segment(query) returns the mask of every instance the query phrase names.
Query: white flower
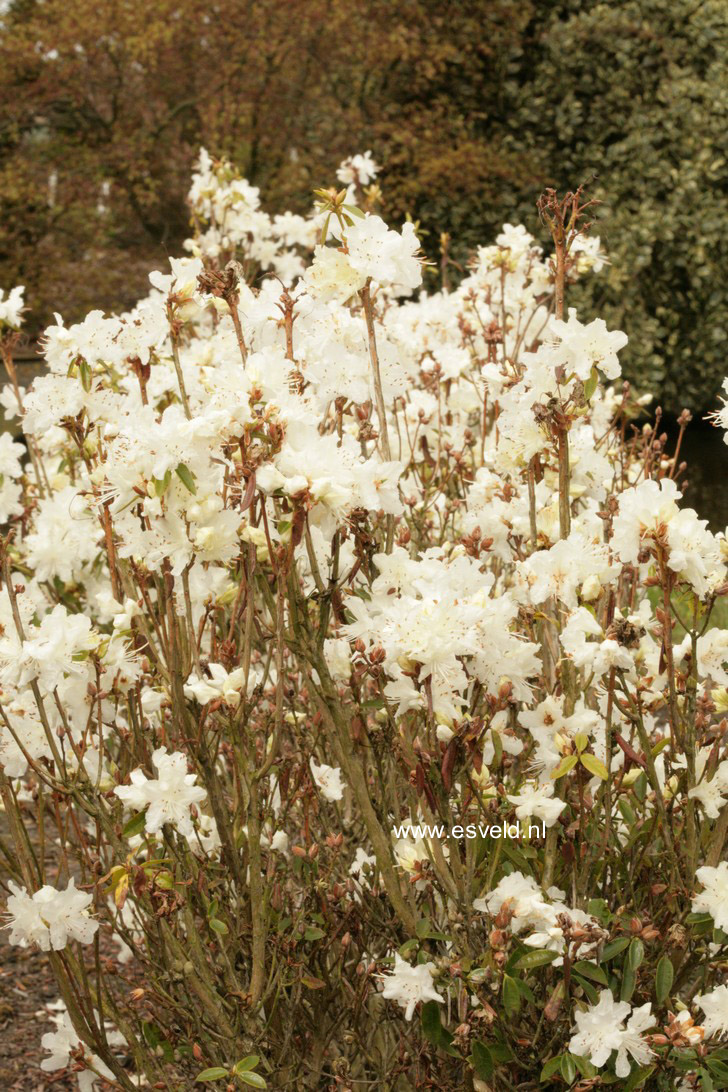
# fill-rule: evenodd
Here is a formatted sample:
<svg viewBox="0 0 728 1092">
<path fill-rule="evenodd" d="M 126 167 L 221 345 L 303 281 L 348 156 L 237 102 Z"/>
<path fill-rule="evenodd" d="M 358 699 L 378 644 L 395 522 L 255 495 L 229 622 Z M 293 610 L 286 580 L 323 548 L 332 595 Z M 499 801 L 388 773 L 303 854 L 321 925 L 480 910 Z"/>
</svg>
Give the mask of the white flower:
<svg viewBox="0 0 728 1092">
<path fill-rule="evenodd" d="M 506 903 L 512 912 L 511 928 L 514 934 L 528 927 L 540 924 L 550 918 L 550 907 L 543 892 L 534 879 L 519 872 L 514 872 L 500 880 L 495 889 L 484 896 L 473 901 L 474 909 L 495 916 Z"/>
<path fill-rule="evenodd" d="M 623 562 L 636 565 L 643 539 L 652 539 L 667 528 L 678 513 L 677 503 L 682 495 L 671 478 L 663 478 L 658 482 L 650 479 L 619 493 L 619 511 L 613 522 L 613 534 L 611 543 Z"/>
<path fill-rule="evenodd" d="M 349 642 L 346 638 L 327 638 L 324 642 L 324 656 L 329 670 L 334 678 L 339 681 L 345 681 L 349 679 L 351 672 L 351 652 Z"/>
<path fill-rule="evenodd" d="M 422 282 L 421 265 L 416 255 L 420 247 L 412 223 L 404 223 L 401 233 L 391 230 L 379 216 L 369 214 L 354 223 L 346 232 L 349 265 L 365 279 L 371 278 L 380 284 L 389 286 L 398 294 L 408 294 Z"/>
<path fill-rule="evenodd" d="M 714 1035 L 719 1038 L 728 1035 L 728 985 L 724 984 L 717 987 L 708 993 L 695 996 L 694 1001 L 705 1013 L 705 1018 L 703 1022 L 704 1033 L 706 1038 Z"/>
<path fill-rule="evenodd" d="M 704 890 L 692 898 L 692 912 L 697 913 L 708 913 L 713 919 L 716 926 L 724 931 L 728 931 L 728 861 L 721 861 L 717 867 L 703 866 L 696 871 L 696 879 L 703 885 Z"/>
<path fill-rule="evenodd" d="M 72 1052 L 75 1056 L 80 1048 L 84 1058 L 96 1071 L 87 1070 L 76 1073 L 79 1092 L 93 1092 L 100 1087 L 99 1076 L 113 1082 L 114 1074 L 97 1055 L 93 1054 L 81 1040 L 73 1027 L 70 1016 L 60 1001 L 56 1007 L 58 1012 L 51 1012 L 50 1017 L 56 1025 L 56 1030 L 42 1035 L 41 1046 L 51 1055 L 41 1061 L 40 1068 L 45 1072 L 54 1072 L 69 1065 L 72 1060 Z M 105 1038 L 109 1045 L 113 1047 L 127 1046 L 123 1035 L 107 1021 L 104 1026 L 106 1031 Z"/>
<path fill-rule="evenodd" d="M 244 669 L 240 668 L 228 673 L 222 665 L 215 663 L 208 663 L 209 677 L 199 677 L 195 674 L 190 675 L 184 687 L 184 692 L 186 697 L 194 698 L 199 704 L 204 705 L 212 701 L 220 699 L 230 706 L 237 706 L 240 701 L 240 691 L 244 683 L 245 675 Z"/>
<path fill-rule="evenodd" d="M 75 881 L 72 877 L 64 891 L 45 884 L 31 896 L 25 888 L 20 888 L 10 881 L 9 886 L 13 894 L 7 899 L 7 911 L 10 916 L 10 944 L 22 947 L 36 943 L 43 951 L 64 949 L 69 940 L 75 940 L 83 944 L 90 944 L 98 928 L 98 923 L 89 916 L 88 909 L 93 900 L 92 895 L 79 891 L 75 887 Z"/>
<path fill-rule="evenodd" d="M 57 604 L 49 614 L 43 617 L 39 626 L 27 628 L 20 654 L 3 668 L 2 677 L 18 686 L 22 686 L 37 679 L 49 692 L 58 686 L 66 674 L 84 674 L 83 654 L 98 646 L 99 636 L 92 631 L 91 620 L 82 614 L 70 614 L 63 605 Z"/>
<path fill-rule="evenodd" d="M 588 380 L 593 366 L 598 366 L 610 380 L 618 378 L 621 372 L 617 354 L 628 342 L 627 335 L 620 331 L 609 332 L 603 320 L 598 318 L 584 326 L 576 317 L 576 310 L 570 307 L 568 322 L 552 318 L 549 329 L 560 341 L 551 347 L 553 360 L 564 367 L 567 376 L 573 372 L 583 381 Z"/>
<path fill-rule="evenodd" d="M 288 853 L 289 841 L 289 837 L 285 831 L 280 830 L 275 832 L 271 840 L 270 847 L 272 851 L 279 852 L 285 855 Z"/>
<path fill-rule="evenodd" d="M 362 186 L 367 186 L 376 176 L 379 169 L 372 156 L 371 150 L 366 152 L 354 155 L 344 160 L 340 165 L 336 172 L 337 179 L 345 185 L 350 185 L 355 182 Z"/>
<path fill-rule="evenodd" d="M 546 827 L 553 827 L 566 804 L 565 800 L 553 799 L 554 787 L 552 783 L 538 784 L 533 782 L 524 784 L 517 795 L 508 795 L 507 800 L 516 805 L 516 816 L 520 821 L 534 816 L 542 820 Z"/>
<path fill-rule="evenodd" d="M 394 970 L 390 974 L 378 976 L 385 982 L 382 995 L 385 999 L 396 1001 L 405 1011 L 405 1020 L 411 1020 L 416 1006 L 420 1001 L 432 1000 L 442 1004 L 444 1000 L 434 987 L 433 980 L 436 965 L 430 962 L 413 966 L 406 962 L 400 955 L 396 953 Z"/>
<path fill-rule="evenodd" d="M 182 298 L 190 298 L 197 292 L 197 277 L 205 270 L 202 261 L 198 258 L 170 258 L 171 274 L 166 274 L 156 271 L 149 274 L 150 283 L 160 291 L 166 294 L 173 293 Z"/>
<path fill-rule="evenodd" d="M 716 683 L 722 686 L 728 686 L 728 672 L 726 668 L 728 661 L 728 629 L 716 627 L 699 637 L 697 642 L 698 668 L 700 674 L 703 678 L 709 677 Z"/>
<path fill-rule="evenodd" d="M 354 859 L 351 864 L 349 870 L 349 874 L 357 877 L 361 882 L 362 876 L 362 872 L 365 868 L 373 870 L 376 868 L 376 857 L 373 855 L 368 855 L 360 845 L 357 849 Z"/>
<path fill-rule="evenodd" d="M 310 758 L 310 767 L 313 779 L 325 799 L 332 801 L 342 800 L 344 785 L 341 780 L 342 776 L 341 769 L 329 766 L 325 764 L 318 765 L 313 758 Z"/>
<path fill-rule="evenodd" d="M 336 301 L 344 304 L 364 286 L 366 278 L 361 272 L 353 268 L 346 254 L 337 248 L 326 246 L 316 246 L 314 254 L 314 260 L 305 272 L 303 280 L 309 292 L 314 298 L 323 302 Z"/>
<path fill-rule="evenodd" d="M 426 843 L 423 839 L 398 838 L 394 843 L 393 850 L 398 865 L 407 871 L 414 872 L 418 862 L 428 861 L 430 857 Z"/>
<path fill-rule="evenodd" d="M 601 990 L 597 1004 L 575 1014 L 576 1030 L 569 1043 L 570 1052 L 581 1057 L 587 1057 L 596 1068 L 602 1068 L 607 1062 L 612 1051 L 617 1050 L 616 1073 L 619 1078 L 626 1078 L 630 1072 L 629 1054 L 639 1065 L 646 1065 L 653 1053 L 640 1034 L 654 1024 L 650 1002 L 634 1010 L 625 1027 L 624 1022 L 632 1010 L 628 1002 L 615 1002 L 610 990 Z"/>
<path fill-rule="evenodd" d="M 16 478 L 22 473 L 21 459 L 25 456 L 26 452 L 24 445 L 14 441 L 10 433 L 5 432 L 0 435 L 0 475 Z"/>
<path fill-rule="evenodd" d="M 722 760 L 714 771 L 711 779 L 707 780 L 705 773 L 711 748 L 702 748 L 696 756 L 696 778 L 699 783 L 688 792 L 689 798 L 699 799 L 707 816 L 712 819 L 717 819 L 725 803 L 728 792 L 728 759 Z"/>
<path fill-rule="evenodd" d="M 159 775 L 157 779 L 148 779 L 139 767 L 130 774 L 131 786 L 117 786 L 114 792 L 129 808 L 138 811 L 148 808 L 145 818 L 145 828 L 148 833 L 157 834 L 165 823 L 169 823 L 188 839 L 195 836 L 190 814 L 190 807 L 206 799 L 206 791 L 201 787 L 195 785 L 196 775 L 187 773 L 187 757 L 181 752 L 167 754 L 167 747 L 160 747 L 153 752 L 152 761 Z"/>
<path fill-rule="evenodd" d="M 25 290 L 24 286 L 17 286 L 9 292 L 6 298 L 2 289 L 0 289 L 0 325 L 5 324 L 15 329 L 19 328 L 22 322 L 22 313 L 24 309 L 23 295 Z"/>
</svg>

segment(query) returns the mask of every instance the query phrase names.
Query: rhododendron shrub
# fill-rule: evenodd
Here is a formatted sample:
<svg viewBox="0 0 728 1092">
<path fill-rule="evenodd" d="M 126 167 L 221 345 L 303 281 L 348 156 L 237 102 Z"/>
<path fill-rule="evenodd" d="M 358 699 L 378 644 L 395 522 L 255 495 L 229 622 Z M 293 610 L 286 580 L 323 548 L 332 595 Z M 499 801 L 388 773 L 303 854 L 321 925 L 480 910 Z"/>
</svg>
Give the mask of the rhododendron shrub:
<svg viewBox="0 0 728 1092">
<path fill-rule="evenodd" d="M 726 592 L 726 541 L 681 502 L 679 461 L 655 428 L 631 424 L 643 409 L 618 376 L 627 336 L 567 307 L 570 283 L 605 264 L 598 240 L 587 235 L 583 193 L 542 196 L 546 251 L 523 228 L 507 224 L 493 245 L 481 247 L 457 290 L 424 295 L 415 226 L 390 227 L 376 215 L 372 156 L 353 157 L 338 173 L 344 190 L 321 190 L 312 216 L 267 216 L 256 189 L 203 151 L 189 193 L 196 234 L 131 313 L 50 326 L 44 342 L 48 372 L 23 391 L 12 366 L 23 293 L 2 311 L 6 417 L 18 417 L 25 443 L 2 437 L 3 577 L 0 599 L 0 786 L 8 829 L 7 939 L 46 952 L 60 989 L 43 1041 L 46 1071 L 70 1066 L 83 1089 L 224 1087 L 341 1089 L 728 1088 L 726 945 L 728 938 L 728 774 L 723 715 L 728 708 L 728 634 L 715 624 L 715 605 Z"/>
</svg>

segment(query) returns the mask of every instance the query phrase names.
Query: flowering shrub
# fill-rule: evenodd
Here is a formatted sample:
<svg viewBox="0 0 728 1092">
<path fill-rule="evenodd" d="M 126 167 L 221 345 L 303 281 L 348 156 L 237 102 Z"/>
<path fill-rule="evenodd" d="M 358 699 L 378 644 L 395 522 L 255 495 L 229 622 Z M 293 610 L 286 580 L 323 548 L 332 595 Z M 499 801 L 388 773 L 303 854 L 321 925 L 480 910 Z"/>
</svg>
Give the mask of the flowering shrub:
<svg viewBox="0 0 728 1092">
<path fill-rule="evenodd" d="M 728 1088 L 728 986 L 723 982 L 728 931 L 728 771 L 722 714 L 728 709 L 728 634 L 710 623 L 715 604 L 726 591 L 726 542 L 680 502 L 678 463 L 654 428 L 630 426 L 641 407 L 618 379 L 626 335 L 564 309 L 569 284 L 606 261 L 585 230 L 583 194 L 544 194 L 539 208 L 554 240 L 549 258 L 523 228 L 507 225 L 493 246 L 481 247 L 457 291 L 415 297 L 422 273 L 415 227 L 392 230 L 371 209 L 376 168 L 369 154 L 341 166 L 341 191 L 320 191 L 314 215 L 267 217 L 252 186 L 202 152 L 190 195 L 196 234 L 133 312 L 46 330 L 47 374 L 22 391 L 12 363 L 21 296 L 4 305 L 5 414 L 20 416 L 26 445 L 2 437 L 3 588 L 0 597 L 0 789 L 12 837 L 9 942 L 47 950 L 60 991 L 45 1069 L 73 1065 L 82 1087 L 185 1089 L 198 1082 L 230 1088 L 703 1088 Z"/>
</svg>

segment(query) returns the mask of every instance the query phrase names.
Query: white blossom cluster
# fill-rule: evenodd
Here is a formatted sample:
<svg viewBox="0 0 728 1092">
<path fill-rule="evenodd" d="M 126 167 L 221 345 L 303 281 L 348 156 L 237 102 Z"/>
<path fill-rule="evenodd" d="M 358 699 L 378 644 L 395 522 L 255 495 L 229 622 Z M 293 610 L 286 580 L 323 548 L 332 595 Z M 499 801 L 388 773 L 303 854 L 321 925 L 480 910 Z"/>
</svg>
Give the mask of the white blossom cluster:
<svg viewBox="0 0 728 1092">
<path fill-rule="evenodd" d="M 232 758 L 240 741 L 264 733 L 250 752 L 266 771 L 256 784 L 267 802 L 258 851 L 286 862 L 300 822 L 297 803 L 283 808 L 275 723 L 299 759 L 296 785 L 312 785 L 317 809 L 349 808 L 355 767 L 319 728 L 336 696 L 376 732 L 385 726 L 412 771 L 439 766 L 451 747 L 469 746 L 467 767 L 443 782 L 453 813 L 464 820 L 475 801 L 560 834 L 599 799 L 620 839 L 629 836 L 615 793 L 604 801 L 605 780 L 628 788 L 651 762 L 657 788 L 644 806 L 657 823 L 663 803 L 678 799 L 712 821 L 728 803 L 728 759 L 721 736 L 699 738 L 690 754 L 665 724 L 698 695 L 718 703 L 728 684 L 728 638 L 721 628 L 674 634 L 652 587 L 683 597 L 695 618 L 726 590 L 726 542 L 682 502 L 673 461 L 619 440 L 628 398 L 617 384 L 627 337 L 598 319 L 555 318 L 551 261 L 524 228 L 507 224 L 492 246 L 481 247 L 455 291 L 425 291 L 416 228 L 392 229 L 360 200 L 377 169 L 369 153 L 342 164 L 340 214 L 267 215 L 256 188 L 202 151 L 189 194 L 197 231 L 169 272 L 151 274 L 151 293 L 126 315 L 95 312 L 70 327 L 58 319 L 45 333 L 46 373 L 25 390 L 9 386 L 1 398 L 7 417 L 18 417 L 26 442 L 0 437 L 0 518 L 13 527 L 0 599 L 0 765 L 21 793 L 37 782 L 68 787 L 107 810 L 136 865 L 157 861 L 164 840 L 178 835 L 201 868 L 231 848 L 219 823 L 250 794 L 248 768 Z M 569 959 L 570 929 L 583 930 L 579 959 L 597 958 L 606 931 L 578 897 L 512 866 L 469 895 L 467 912 L 498 920 L 524 947 L 551 952 L 557 969 Z M 91 941 L 102 919 L 128 947 L 136 926 L 123 916 L 127 889 L 114 908 L 69 880 L 66 889 L 13 887 L 7 903 L 11 943 L 56 950 Z M 613 1055 L 619 1079 L 653 1056 L 644 1032 L 655 1026 L 649 1003 L 633 1008 L 604 988 L 597 1002 L 577 1008 L 569 1049 L 601 1069 Z M 411 964 L 399 954 L 382 992 L 411 1018 L 417 1003 L 444 1000 L 434 962 Z M 392 868 L 420 894 L 452 864 L 452 848 L 404 840 L 392 846 Z M 726 862 L 696 870 L 694 909 L 728 932 Z M 705 1036 L 728 1034 L 727 984 L 694 998 L 706 1014 Z M 578 238 L 569 277 L 599 271 L 604 261 L 597 240 Z M 359 898 L 382 861 L 367 843 L 350 866 Z M 0 298 L 0 324 L 19 325 L 22 291 Z M 74 1038 L 66 1015 L 46 1044 L 60 1060 L 60 1037 Z M 412 821 L 432 817 L 423 774 Z M 446 880 L 435 901 L 444 914 L 460 888 Z M 324 629 L 312 638 L 300 614 L 315 608 Z M 235 846 L 252 837 L 250 819 L 234 828 Z M 123 871 L 126 864 L 112 848 L 105 866 Z"/>
</svg>

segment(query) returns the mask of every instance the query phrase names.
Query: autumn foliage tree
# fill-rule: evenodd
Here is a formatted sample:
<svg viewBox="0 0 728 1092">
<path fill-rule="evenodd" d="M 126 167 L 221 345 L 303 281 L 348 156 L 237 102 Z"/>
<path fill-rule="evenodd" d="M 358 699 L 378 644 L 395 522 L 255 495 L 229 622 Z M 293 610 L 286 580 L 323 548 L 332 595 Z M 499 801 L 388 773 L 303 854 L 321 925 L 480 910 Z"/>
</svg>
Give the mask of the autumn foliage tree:
<svg viewBox="0 0 728 1092">
<path fill-rule="evenodd" d="M 602 202 L 599 227 L 614 261 L 599 287 L 586 286 L 578 303 L 599 310 L 634 336 L 623 366 L 628 379 L 658 394 L 667 408 L 701 410 L 711 405 L 722 380 L 727 263 L 723 228 L 727 167 L 721 146 L 728 110 L 724 0 L 633 0 L 615 5 L 595 0 L 465 0 L 447 4 L 433 0 L 147 0 L 10 0 L 0 31 L 0 284 L 26 283 L 37 329 L 60 307 L 67 319 L 78 318 L 92 306 L 127 307 L 144 291 L 147 271 L 180 246 L 189 228 L 185 184 L 200 145 L 229 158 L 264 192 L 269 210 L 309 209 L 311 190 L 344 156 L 370 148 L 384 168 L 380 213 L 396 222 L 411 216 L 431 262 L 430 288 L 446 254 L 446 281 L 455 284 L 468 254 L 506 220 L 538 230 L 535 196 L 547 185 L 563 189 L 597 175 L 592 191 Z"/>
<path fill-rule="evenodd" d="M 527 18 L 530 6 L 502 0 L 458 4 L 452 12 L 429 0 L 355 2 L 292 0 L 288 3 L 191 0 L 126 0 L 91 6 L 78 0 L 14 3 L 0 34 L 0 66 L 6 73 L 0 118 L 2 227 L 0 231 L 0 277 L 28 284 L 31 304 L 44 319 L 60 302 L 72 317 L 101 298 L 110 306 L 134 301 L 151 263 L 177 250 L 189 227 L 184 200 L 190 165 L 201 143 L 230 157 L 274 206 L 308 208 L 312 185 L 347 154 L 371 145 L 388 165 L 388 211 L 401 218 L 409 211 L 461 236 L 470 217 L 498 218 L 495 179 L 524 180 L 521 154 L 498 152 L 496 134 L 488 132 L 490 111 L 506 58 Z M 430 249 L 437 252 L 437 239 L 425 237 Z"/>
</svg>

